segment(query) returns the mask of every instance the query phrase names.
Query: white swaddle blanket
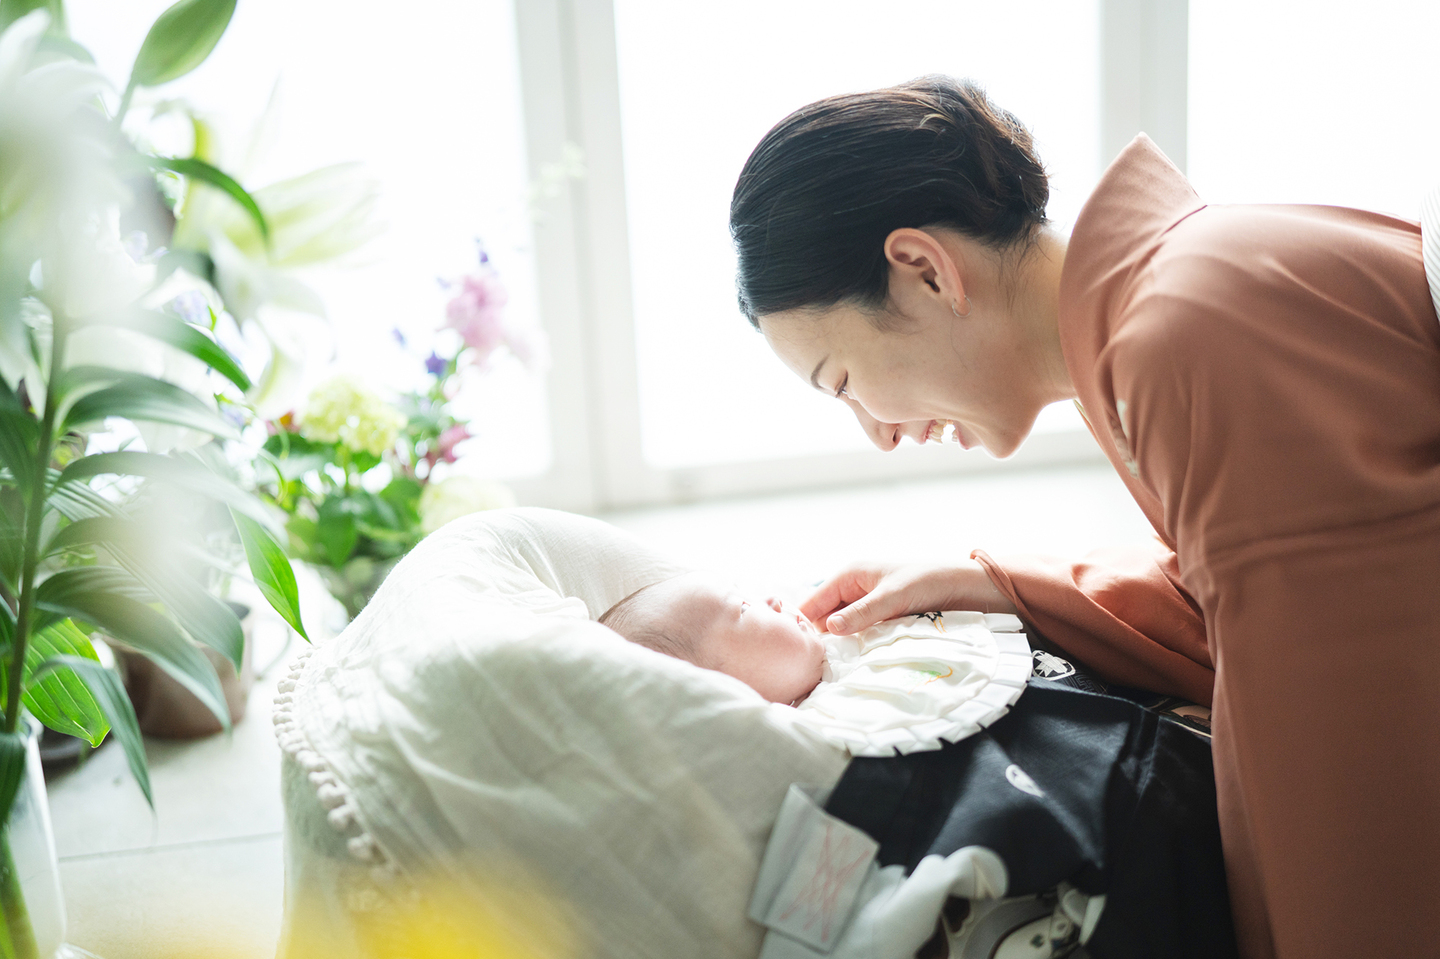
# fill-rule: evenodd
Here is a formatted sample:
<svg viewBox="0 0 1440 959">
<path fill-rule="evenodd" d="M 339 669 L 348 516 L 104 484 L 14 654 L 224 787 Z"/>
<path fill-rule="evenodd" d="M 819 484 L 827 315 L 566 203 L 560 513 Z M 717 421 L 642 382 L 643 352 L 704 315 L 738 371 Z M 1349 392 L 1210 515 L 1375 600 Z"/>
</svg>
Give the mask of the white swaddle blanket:
<svg viewBox="0 0 1440 959">
<path fill-rule="evenodd" d="M 798 721 L 854 755 L 875 756 L 939 749 L 942 742 L 955 742 L 979 731 L 1004 715 L 1021 694 L 1032 669 L 1031 650 L 1015 616 L 952 611 L 891 619 L 854 635 L 826 637 L 827 660 L 822 683 L 797 707 Z"/>
<path fill-rule="evenodd" d="M 512 508 L 466 517 L 433 534 L 399 564 L 361 615 L 339 637 L 303 652 L 279 686 L 275 716 L 287 810 L 285 909 L 278 959 L 372 955 L 375 939 L 445 928 L 457 916 L 482 924 L 500 946 L 465 953 L 532 959 L 755 959 L 766 930 L 746 917 L 761 861 L 785 796 L 797 781 L 825 791 L 841 777 L 850 750 L 933 748 L 999 716 L 1013 699 L 1011 647 L 1028 655 L 1016 620 L 944 614 L 944 650 L 931 634 L 890 644 L 913 664 L 965 663 L 965 677 L 927 698 L 920 737 L 906 732 L 904 716 L 876 713 L 864 722 L 840 702 L 867 681 L 901 683 L 899 665 L 874 659 L 847 671 L 804 711 L 769 702 L 739 680 L 630 643 L 592 620 L 625 596 L 683 571 L 619 531 L 595 520 L 546 510 Z M 408 942 L 382 955 L 439 955 L 440 949 Z M 886 918 L 888 924 L 933 926 L 934 912 Z M 840 643 L 831 669 L 837 677 L 849 661 Z"/>
<path fill-rule="evenodd" d="M 286 796 L 286 907 L 278 959 L 371 956 L 374 936 L 425 932 L 425 922 L 483 921 L 496 943 L 464 954 L 534 959 L 754 959 L 765 931 L 745 916 L 761 856 L 790 783 L 834 784 L 846 765 L 847 755 L 794 723 L 795 710 L 766 701 L 739 681 L 627 642 L 592 620 L 632 591 L 683 571 L 611 526 L 572 514 L 525 508 L 474 514 L 433 533 L 399 564 L 364 611 L 341 635 L 304 653 L 281 684 L 274 721 L 286 758 L 282 775 Z M 459 954 L 422 943 L 385 956 Z M 440 895 L 410 896 L 415 879 L 438 883 Z"/>
</svg>

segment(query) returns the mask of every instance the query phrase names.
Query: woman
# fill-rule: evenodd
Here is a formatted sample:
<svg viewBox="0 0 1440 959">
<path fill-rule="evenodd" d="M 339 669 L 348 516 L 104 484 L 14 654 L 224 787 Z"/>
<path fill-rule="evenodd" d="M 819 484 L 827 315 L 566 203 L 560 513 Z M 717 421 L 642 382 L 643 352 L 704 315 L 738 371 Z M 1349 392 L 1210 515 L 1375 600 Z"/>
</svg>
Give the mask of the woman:
<svg viewBox="0 0 1440 959">
<path fill-rule="evenodd" d="M 1245 956 L 1340 957 L 1426 953 L 1440 924 L 1440 394 L 1440 328 L 1426 283 L 1417 224 L 1366 212 L 1326 207 L 1208 207 L 1148 138 L 1133 141 L 1105 173 L 1067 240 L 1048 226 L 1046 176 L 1024 127 L 969 84 L 932 76 L 894 88 L 819 101 L 783 120 L 756 147 L 737 183 L 731 214 L 741 307 L 787 367 L 848 405 L 882 450 L 953 421 L 960 442 L 1005 457 L 1017 448 L 1045 404 L 1071 398 L 1160 537 L 1154 548 L 1111 552 L 1080 562 L 986 556 L 942 568 L 855 567 L 823 586 L 801 609 L 833 631 L 850 632 L 904 612 L 944 607 L 1015 612 L 1111 680 L 1212 703 L 1220 815 L 1237 928 Z"/>
</svg>

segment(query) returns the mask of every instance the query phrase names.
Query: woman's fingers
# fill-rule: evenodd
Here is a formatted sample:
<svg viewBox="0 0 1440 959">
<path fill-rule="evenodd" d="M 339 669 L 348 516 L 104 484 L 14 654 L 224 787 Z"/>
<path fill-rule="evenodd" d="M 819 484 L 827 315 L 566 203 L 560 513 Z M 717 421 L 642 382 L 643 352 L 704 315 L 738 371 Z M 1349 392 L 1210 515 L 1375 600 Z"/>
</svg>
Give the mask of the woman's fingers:
<svg viewBox="0 0 1440 959">
<path fill-rule="evenodd" d="M 826 631 L 841 635 L 854 633 L 888 619 L 897 617 L 913 611 L 908 606 L 909 601 L 905 589 L 890 589 L 883 580 L 874 590 L 828 617 L 825 623 Z"/>
<path fill-rule="evenodd" d="M 855 567 L 837 576 L 811 598 L 815 615 L 802 608 L 819 629 L 837 634 L 854 633 L 888 619 L 911 614 L 949 610 L 975 610 L 983 612 L 1015 612 L 1015 606 L 993 585 L 980 563 L 969 560 L 953 566 Z"/>
<path fill-rule="evenodd" d="M 821 631 L 826 631 L 826 622 L 830 615 L 865 597 L 892 568 L 875 564 L 860 564 L 848 568 L 821 585 L 815 593 L 801 603 L 799 611 Z"/>
<path fill-rule="evenodd" d="M 855 633 L 885 620 L 911 614 L 956 607 L 944 605 L 949 593 L 947 580 L 952 573 L 949 567 L 906 567 L 887 572 L 860 598 L 830 616 L 827 621 L 828 631 L 839 634 Z"/>
</svg>

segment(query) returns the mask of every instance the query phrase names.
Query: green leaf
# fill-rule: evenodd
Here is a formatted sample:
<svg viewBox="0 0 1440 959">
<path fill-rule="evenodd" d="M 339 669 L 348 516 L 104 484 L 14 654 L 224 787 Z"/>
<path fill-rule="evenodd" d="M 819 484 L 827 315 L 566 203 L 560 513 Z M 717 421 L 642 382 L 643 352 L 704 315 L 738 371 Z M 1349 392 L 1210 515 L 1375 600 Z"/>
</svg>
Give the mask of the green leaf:
<svg viewBox="0 0 1440 959">
<path fill-rule="evenodd" d="M 136 58 L 131 74 L 130 86 L 156 86 L 176 79 L 190 72 L 204 62 L 227 28 L 235 8 L 235 0 L 182 0 L 164 11 L 151 27 Z"/>
<path fill-rule="evenodd" d="M 83 482 L 74 482 L 61 486 L 62 473 L 52 468 L 47 470 L 47 482 L 50 490 L 47 507 L 52 508 L 71 521 L 98 516 L 124 516 L 118 507 Z"/>
<path fill-rule="evenodd" d="M 419 480 L 403 475 L 397 475 L 377 494 L 395 509 L 403 514 L 408 510 L 414 512 L 414 518 L 418 523 L 418 505 L 424 486 Z"/>
<path fill-rule="evenodd" d="M 167 423 L 199 430 L 228 439 L 238 439 L 239 435 L 233 426 L 191 393 L 175 385 L 141 374 L 116 372 L 114 385 L 91 392 L 74 402 L 65 418 L 65 429 L 75 429 L 85 424 L 98 423 L 111 416 L 149 422 Z"/>
<path fill-rule="evenodd" d="M 92 518 L 117 518 L 123 520 L 129 519 L 116 505 L 82 482 L 70 482 L 60 486 L 60 471 L 52 469 L 47 472 L 51 488 L 47 505 L 73 523 Z M 168 543 L 166 548 L 190 561 L 218 570 L 229 572 L 229 562 L 189 543 L 181 540 Z M 0 504 L 5 501 L 0 496 Z"/>
<path fill-rule="evenodd" d="M 46 579 L 36 590 L 36 606 L 60 615 L 80 619 L 93 624 L 102 631 L 147 656 L 189 690 L 215 714 L 225 729 L 230 729 L 229 714 L 217 674 L 210 662 L 173 622 L 152 608 L 125 595 L 97 590 L 91 578 L 81 575 L 93 567 L 60 571 Z"/>
<path fill-rule="evenodd" d="M 232 356 L 218 343 L 200 330 L 178 318 L 159 313 L 149 313 L 131 323 L 132 328 L 181 350 L 211 367 L 243 391 L 249 390 L 252 382 Z"/>
<path fill-rule="evenodd" d="M 216 650 L 229 659 L 238 672 L 243 658 L 244 640 L 242 625 L 232 609 L 225 603 L 211 595 L 191 579 L 175 562 L 154 561 L 147 563 L 135 563 L 131 570 L 158 598 L 192 638 Z"/>
<path fill-rule="evenodd" d="M 318 523 L 306 516 L 296 514 L 290 516 L 286 524 L 291 554 L 306 562 L 325 562 L 316 552 L 318 541 Z"/>
<path fill-rule="evenodd" d="M 126 570 L 115 566 L 99 565 L 76 566 L 62 572 L 65 578 L 60 582 L 66 590 L 84 589 L 97 592 L 114 593 L 142 604 L 152 604 L 157 601 L 156 596 Z M 37 632 L 65 618 L 67 614 L 38 605 L 32 612 L 31 631 Z M 51 589 L 60 589 L 61 585 L 57 584 Z"/>
<path fill-rule="evenodd" d="M 267 601 L 298 634 L 309 641 L 301 620 L 298 592 L 293 570 L 282 548 L 265 528 L 248 517 L 232 510 L 232 515 L 242 540 L 254 581 Z"/>
<path fill-rule="evenodd" d="M 23 703 L 37 719 L 53 730 L 84 739 L 93 747 L 99 746 L 110 727 L 105 715 L 88 688 L 72 670 L 44 670 L 41 665 L 52 656 L 63 655 L 99 662 L 88 637 L 68 619 L 32 634 L 26 653 Z"/>
<path fill-rule="evenodd" d="M 197 158 L 178 158 L 146 155 L 141 159 L 154 170 L 168 170 L 205 183 L 220 190 L 229 196 L 249 214 L 267 246 L 270 242 L 270 228 L 262 211 L 252 196 L 233 178 L 219 169 Z"/>
<path fill-rule="evenodd" d="M 336 446 L 332 443 L 321 443 L 309 440 L 297 433 L 282 431 L 268 437 L 262 448 L 263 454 L 267 455 L 266 463 L 278 471 L 285 482 L 299 479 L 308 473 L 321 470 L 327 464 L 336 462 Z"/>
<path fill-rule="evenodd" d="M 0 488 L 0 578 L 13 587 L 20 581 L 24 550 L 23 524 L 24 518 L 24 501 L 15 488 Z"/>
<path fill-rule="evenodd" d="M 92 66 L 96 65 L 94 58 L 88 49 L 67 37 L 47 33 L 41 40 L 38 46 L 39 50 L 58 53 L 68 57 L 78 62 Z M 60 0 L 51 0 L 52 6 L 57 7 L 61 6 Z"/>
<path fill-rule="evenodd" d="M 8 822 L 8 816 L 26 772 L 26 744 L 29 733 L 17 731 L 13 733 L 0 732 L 0 822 Z"/>
<path fill-rule="evenodd" d="M 82 365 L 68 368 L 62 371 L 55 385 L 55 393 L 57 400 L 56 421 L 63 423 L 73 405 L 89 395 L 112 386 L 122 379 L 126 372 L 109 367 L 94 365 Z"/>
<path fill-rule="evenodd" d="M 153 797 L 142 737 L 133 707 L 118 677 L 99 663 L 86 658 L 68 655 L 56 655 L 42 664 L 36 673 L 52 669 L 69 669 L 83 682 L 102 711 L 126 755 L 128 765 L 149 805 L 154 808 Z"/>
<path fill-rule="evenodd" d="M 351 450 L 349 454 L 351 467 L 354 475 L 363 474 L 373 468 L 382 461 L 381 455 L 360 450 Z"/>
<path fill-rule="evenodd" d="M 219 372 L 242 390 L 248 390 L 252 382 L 229 353 L 207 334 L 179 317 L 168 313 L 146 310 L 135 310 L 115 324 L 138 332 L 174 347 L 194 357 Z"/>
<path fill-rule="evenodd" d="M 328 497 L 318 509 L 318 540 L 330 565 L 338 569 L 349 559 L 358 541 L 359 535 L 355 514 L 358 510 L 358 504 L 351 503 L 345 497 Z"/>
<path fill-rule="evenodd" d="M 97 545 L 122 545 L 136 543 L 141 539 L 142 531 L 133 520 L 122 516 L 101 516 L 85 518 L 73 521 L 58 531 L 41 550 L 41 555 L 46 556 L 72 549 Z"/>
<path fill-rule="evenodd" d="M 67 465 L 56 482 L 52 498 L 68 488 L 77 492 L 68 504 L 73 508 L 96 510 L 89 515 L 101 515 L 114 509 L 97 509 L 93 505 L 95 499 L 108 506 L 92 489 L 90 498 L 77 491 L 82 487 L 79 481 L 106 474 L 132 475 L 175 484 L 229 506 L 268 527 L 274 523 L 257 499 L 192 459 L 137 451 L 122 451 L 85 456 Z"/>
<path fill-rule="evenodd" d="M 141 602 L 153 602 L 155 597 L 146 589 L 126 570 L 114 566 L 100 565 L 87 565 L 74 567 L 53 574 L 41 582 L 38 595 L 43 595 L 45 584 L 58 577 L 65 577 L 62 581 L 50 589 L 72 591 L 78 589 L 93 591 L 118 593 Z"/>
<path fill-rule="evenodd" d="M 140 525 L 126 517 L 104 516 L 77 520 L 64 527 L 47 544 L 44 555 L 87 545 L 104 545 L 134 579 L 145 586 L 170 612 L 193 638 L 225 655 L 239 670 L 243 651 L 243 629 L 231 608 L 198 586 L 172 556 L 155 554 L 170 545 L 151 542 Z"/>
<path fill-rule="evenodd" d="M 157 286 L 178 269 L 184 269 L 194 276 L 216 286 L 216 280 L 214 264 L 208 254 L 200 251 L 183 249 L 171 249 L 162 254 L 156 262 L 156 274 L 153 281 Z M 144 165 L 154 169 L 147 160 Z"/>
<path fill-rule="evenodd" d="M 4 378 L 0 376 L 0 460 L 10 471 L 12 480 L 27 497 L 33 481 L 40 429 L 40 424 L 33 414 L 24 409 L 18 397 L 5 382 Z"/>
<path fill-rule="evenodd" d="M 0 601 L 0 647 L 8 648 L 13 639 L 14 631 L 17 624 L 15 613 L 10 608 L 8 603 Z"/>
<path fill-rule="evenodd" d="M 0 4 L 0 30 L 7 28 L 18 19 L 36 10 L 43 9 L 48 11 L 51 17 L 51 23 L 46 36 L 63 37 L 67 30 L 67 25 L 63 0 L 3 0 Z"/>
</svg>

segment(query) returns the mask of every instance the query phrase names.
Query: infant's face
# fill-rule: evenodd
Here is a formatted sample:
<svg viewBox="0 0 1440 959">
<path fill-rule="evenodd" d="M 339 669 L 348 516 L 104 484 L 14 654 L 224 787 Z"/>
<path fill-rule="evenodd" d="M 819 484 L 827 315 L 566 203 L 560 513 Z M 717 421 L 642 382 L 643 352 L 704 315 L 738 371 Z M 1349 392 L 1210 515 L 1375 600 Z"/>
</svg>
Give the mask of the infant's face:
<svg viewBox="0 0 1440 959">
<path fill-rule="evenodd" d="M 789 704 L 806 697 L 821 680 L 826 655 L 820 635 L 803 615 L 773 597 L 757 602 L 741 595 L 735 586 L 707 574 L 693 573 L 654 586 L 671 622 L 695 636 L 697 665 L 718 670 L 750 685 L 769 701 Z"/>
</svg>

